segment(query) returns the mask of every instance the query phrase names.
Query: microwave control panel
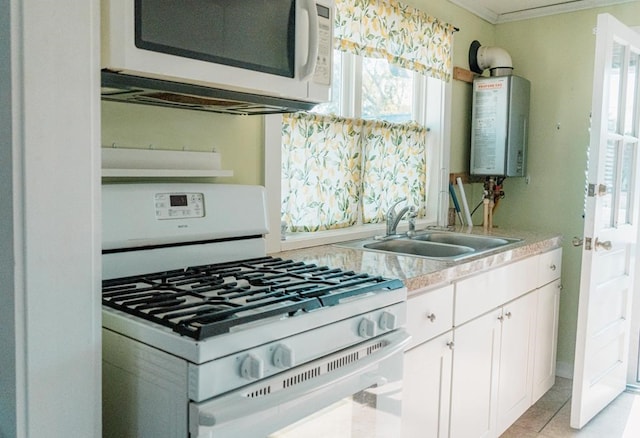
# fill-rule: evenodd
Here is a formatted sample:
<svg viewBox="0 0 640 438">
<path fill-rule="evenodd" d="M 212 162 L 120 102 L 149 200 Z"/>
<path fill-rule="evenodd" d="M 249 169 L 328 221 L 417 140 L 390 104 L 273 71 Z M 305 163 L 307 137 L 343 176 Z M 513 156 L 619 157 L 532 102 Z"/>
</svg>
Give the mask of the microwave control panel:
<svg viewBox="0 0 640 438">
<path fill-rule="evenodd" d="M 318 16 L 318 51 L 316 67 L 313 81 L 318 84 L 330 85 L 332 68 L 331 64 L 332 54 L 332 22 L 331 15 L 332 9 L 321 4 L 316 4 Z"/>
<path fill-rule="evenodd" d="M 204 197 L 203 193 L 155 193 L 155 205 L 156 219 L 161 220 L 175 219 L 198 218 L 204 217 Z"/>
</svg>

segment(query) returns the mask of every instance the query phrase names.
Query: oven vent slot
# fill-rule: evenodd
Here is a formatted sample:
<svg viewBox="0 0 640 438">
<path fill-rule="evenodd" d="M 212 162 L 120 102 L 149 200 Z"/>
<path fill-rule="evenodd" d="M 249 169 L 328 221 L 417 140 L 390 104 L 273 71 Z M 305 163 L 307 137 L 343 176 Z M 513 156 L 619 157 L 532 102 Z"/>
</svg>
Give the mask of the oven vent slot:
<svg viewBox="0 0 640 438">
<path fill-rule="evenodd" d="M 379 342 L 375 344 L 368 347 L 367 350 L 367 356 L 383 348 L 384 348 L 385 344 L 383 342 Z"/>
<path fill-rule="evenodd" d="M 271 393 L 271 385 L 264 387 L 256 390 L 250 393 L 247 393 L 246 396 L 248 398 L 255 398 L 267 395 Z"/>
<path fill-rule="evenodd" d="M 283 388 L 287 388 L 298 384 L 310 379 L 317 377 L 321 375 L 321 367 L 315 367 L 315 368 L 305 371 L 286 379 L 282 382 Z"/>
<path fill-rule="evenodd" d="M 351 363 L 356 362 L 359 358 L 359 352 L 356 351 L 352 353 L 345 356 L 339 358 L 329 363 L 327 366 L 329 372 L 347 365 Z"/>
</svg>

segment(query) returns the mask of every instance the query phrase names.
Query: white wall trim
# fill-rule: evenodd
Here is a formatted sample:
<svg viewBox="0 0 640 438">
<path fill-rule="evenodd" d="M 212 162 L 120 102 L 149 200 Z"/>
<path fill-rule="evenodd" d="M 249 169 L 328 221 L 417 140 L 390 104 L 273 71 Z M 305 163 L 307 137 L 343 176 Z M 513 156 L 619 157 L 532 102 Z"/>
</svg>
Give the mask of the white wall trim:
<svg viewBox="0 0 640 438">
<path fill-rule="evenodd" d="M 1 110 L 0 133 L 10 146 L 0 153 L 0 181 L 10 180 L 11 194 L 0 199 L 0 261 L 2 273 L 9 272 L 12 284 L 2 286 L 3 309 L 0 313 L 0 344 L 3 348 L 0 363 L 0 379 L 3 394 L 0 398 L 0 436 L 8 438 L 44 436 L 54 438 L 77 436 L 94 437 L 101 435 L 100 199 L 100 46 L 100 0 L 43 2 L 36 0 L 0 0 L 3 12 L 0 16 L 0 63 L 0 103 L 9 105 Z"/>
<path fill-rule="evenodd" d="M 497 24 L 558 14 L 563 13 L 614 5 L 636 1 L 638 0 L 592 0 L 557 2 L 548 6 L 542 6 L 514 12 L 504 13 L 497 13 L 481 5 L 475 0 L 449 0 L 453 3 L 492 24 Z"/>
<path fill-rule="evenodd" d="M 558 361 L 556 364 L 556 376 L 565 378 L 569 379 L 573 379 L 573 364 L 566 362 Z"/>
</svg>

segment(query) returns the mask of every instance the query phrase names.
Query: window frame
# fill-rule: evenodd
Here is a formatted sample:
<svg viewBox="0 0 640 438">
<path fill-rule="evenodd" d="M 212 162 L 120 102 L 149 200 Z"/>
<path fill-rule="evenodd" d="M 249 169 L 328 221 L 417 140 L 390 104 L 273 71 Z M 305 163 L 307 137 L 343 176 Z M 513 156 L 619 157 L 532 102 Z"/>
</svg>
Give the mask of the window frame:
<svg viewBox="0 0 640 438">
<path fill-rule="evenodd" d="M 426 92 L 426 99 L 414 99 L 413 111 L 416 121 L 427 127 L 429 131 L 427 138 L 427 198 L 429 202 L 426 211 L 426 217 L 417 221 L 417 228 L 423 228 L 430 225 L 446 226 L 449 203 L 449 178 L 451 103 L 452 85 L 451 80 L 446 82 L 414 73 L 414 96 Z M 308 233 L 289 234 L 282 240 L 280 211 L 281 207 L 281 141 L 282 115 L 264 115 L 265 175 L 265 186 L 267 199 L 269 231 L 266 237 L 267 253 L 271 253 L 333 243 L 384 234 L 386 224 L 361 224 L 346 228 Z M 343 67 L 343 75 L 341 95 L 351 97 L 341 102 L 343 114 L 348 117 L 359 117 L 360 110 L 358 105 L 360 101 L 362 60 L 360 56 L 341 52 Z M 397 229 L 403 231 L 407 225 L 404 220 Z"/>
</svg>

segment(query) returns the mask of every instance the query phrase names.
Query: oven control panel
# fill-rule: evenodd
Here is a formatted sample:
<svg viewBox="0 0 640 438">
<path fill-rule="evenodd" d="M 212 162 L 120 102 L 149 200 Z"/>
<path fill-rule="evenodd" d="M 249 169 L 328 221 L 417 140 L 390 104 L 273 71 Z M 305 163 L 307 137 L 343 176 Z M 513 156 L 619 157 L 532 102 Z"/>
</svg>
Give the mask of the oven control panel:
<svg viewBox="0 0 640 438">
<path fill-rule="evenodd" d="M 155 205 L 156 219 L 161 220 L 175 219 L 198 218 L 204 217 L 204 197 L 203 193 L 155 193 Z"/>
</svg>

